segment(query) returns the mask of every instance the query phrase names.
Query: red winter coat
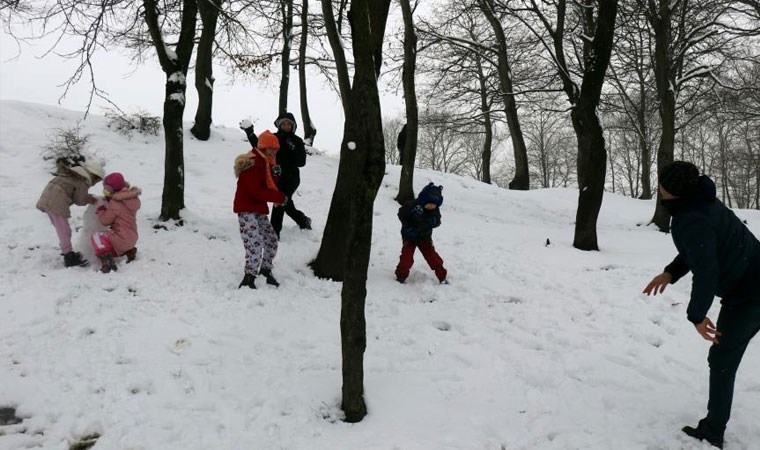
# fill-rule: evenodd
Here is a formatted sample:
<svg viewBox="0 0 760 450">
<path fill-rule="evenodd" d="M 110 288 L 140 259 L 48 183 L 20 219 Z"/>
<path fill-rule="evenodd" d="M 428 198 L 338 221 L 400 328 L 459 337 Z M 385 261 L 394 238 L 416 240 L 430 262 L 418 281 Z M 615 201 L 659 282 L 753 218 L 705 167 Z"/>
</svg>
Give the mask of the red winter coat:
<svg viewBox="0 0 760 450">
<path fill-rule="evenodd" d="M 284 194 L 277 190 L 268 187 L 266 181 L 266 174 L 267 166 L 266 161 L 256 151 L 246 154 L 248 161 L 240 155 L 236 161 L 236 172 L 239 172 L 238 176 L 237 185 L 233 206 L 234 213 L 250 212 L 264 214 L 269 214 L 268 202 L 279 204 L 284 202 L 286 198 Z M 278 180 L 278 176 L 272 175 L 273 180 L 275 184 Z M 244 164 L 240 165 L 240 160 L 244 160 Z"/>
<path fill-rule="evenodd" d="M 136 212 L 140 208 L 141 204 L 139 197 L 141 189 L 134 187 L 128 189 L 124 189 L 113 194 L 110 199 L 105 209 L 98 208 L 97 213 L 100 223 L 106 226 L 109 226 L 108 237 L 117 255 L 122 255 L 127 251 L 135 247 L 138 237 L 138 233 L 136 219 Z"/>
</svg>

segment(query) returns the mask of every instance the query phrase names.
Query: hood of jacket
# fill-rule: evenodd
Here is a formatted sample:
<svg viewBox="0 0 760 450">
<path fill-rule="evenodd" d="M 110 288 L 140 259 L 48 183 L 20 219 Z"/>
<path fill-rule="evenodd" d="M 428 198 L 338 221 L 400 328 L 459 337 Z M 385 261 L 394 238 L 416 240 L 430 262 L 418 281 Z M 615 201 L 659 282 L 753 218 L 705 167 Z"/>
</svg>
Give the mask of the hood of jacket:
<svg viewBox="0 0 760 450">
<path fill-rule="evenodd" d="M 295 133 L 295 132 L 297 128 L 297 123 L 293 114 L 289 112 L 285 112 L 285 113 L 279 115 L 277 119 L 276 119 L 274 123 L 278 130 L 280 130 L 280 125 L 283 120 L 287 120 L 291 122 L 293 124 L 293 128 L 291 132 L 291 133 Z"/>
<path fill-rule="evenodd" d="M 137 211 L 140 207 L 140 203 L 138 197 L 142 194 L 141 189 L 134 187 L 130 187 L 117 192 L 112 195 L 110 199 L 123 203 L 125 207 L 132 211 Z"/>
</svg>

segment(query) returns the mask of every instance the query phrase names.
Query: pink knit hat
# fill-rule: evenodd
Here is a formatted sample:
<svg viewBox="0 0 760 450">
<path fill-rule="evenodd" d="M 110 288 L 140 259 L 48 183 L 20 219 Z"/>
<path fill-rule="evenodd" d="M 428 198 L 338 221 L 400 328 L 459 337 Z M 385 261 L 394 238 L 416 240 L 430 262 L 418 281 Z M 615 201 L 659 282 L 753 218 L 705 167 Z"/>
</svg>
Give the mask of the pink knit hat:
<svg viewBox="0 0 760 450">
<path fill-rule="evenodd" d="M 118 172 L 113 172 L 106 176 L 103 182 L 104 187 L 109 190 L 113 192 L 118 192 L 126 187 L 126 183 L 124 178 L 122 174 Z"/>
</svg>

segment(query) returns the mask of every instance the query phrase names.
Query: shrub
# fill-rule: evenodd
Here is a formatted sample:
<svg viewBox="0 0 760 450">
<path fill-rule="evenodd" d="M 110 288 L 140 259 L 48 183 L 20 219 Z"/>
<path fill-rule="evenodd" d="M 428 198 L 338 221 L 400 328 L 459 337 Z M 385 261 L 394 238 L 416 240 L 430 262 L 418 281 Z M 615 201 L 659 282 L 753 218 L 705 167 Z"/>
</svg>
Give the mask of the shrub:
<svg viewBox="0 0 760 450">
<path fill-rule="evenodd" d="M 130 114 L 120 111 L 112 110 L 104 114 L 108 120 L 108 127 L 125 136 L 131 137 L 134 132 L 145 135 L 150 135 L 157 136 L 161 128 L 161 118 L 142 111 Z"/>
<path fill-rule="evenodd" d="M 48 142 L 44 146 L 41 153 L 43 160 L 48 161 L 52 161 L 56 166 L 61 164 L 70 167 L 82 164 L 86 161 L 89 155 L 86 151 L 90 135 L 81 135 L 81 126 L 78 122 L 77 125 L 73 127 L 65 129 L 57 129 Z"/>
</svg>

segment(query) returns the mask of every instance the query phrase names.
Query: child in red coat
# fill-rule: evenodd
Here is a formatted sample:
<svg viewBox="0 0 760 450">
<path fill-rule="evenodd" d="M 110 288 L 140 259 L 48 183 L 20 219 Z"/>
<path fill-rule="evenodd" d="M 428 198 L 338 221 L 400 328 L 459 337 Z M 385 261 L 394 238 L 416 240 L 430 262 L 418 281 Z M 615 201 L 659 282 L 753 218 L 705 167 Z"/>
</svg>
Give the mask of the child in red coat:
<svg viewBox="0 0 760 450">
<path fill-rule="evenodd" d="M 127 256 L 127 263 L 135 259 L 137 250 L 135 246 L 138 239 L 138 233 L 136 219 L 136 214 L 141 205 L 140 198 L 141 190 L 128 184 L 121 173 L 115 172 L 106 176 L 103 181 L 104 191 L 107 203 L 97 208 L 96 213 L 101 224 L 109 227 L 108 231 L 92 233 L 91 244 L 101 262 L 101 272 L 106 273 L 118 270 L 113 258 L 119 256 Z"/>
<path fill-rule="evenodd" d="M 238 215 L 241 236 L 246 253 L 245 274 L 239 288 L 245 286 L 256 290 L 255 277 L 259 274 L 264 276 L 267 283 L 276 287 L 280 283 L 272 276 L 273 260 L 278 250 L 278 238 L 268 218 L 269 211 L 268 201 L 278 206 L 287 202 L 287 197 L 277 189 L 276 184 L 281 172 L 276 160 L 279 144 L 277 137 L 267 130 L 258 136 L 258 145 L 248 153 L 240 155 L 235 159 L 234 171 L 238 179 L 233 208 Z"/>
</svg>

